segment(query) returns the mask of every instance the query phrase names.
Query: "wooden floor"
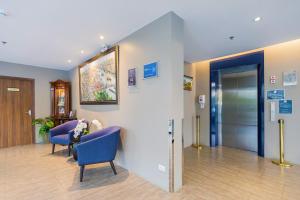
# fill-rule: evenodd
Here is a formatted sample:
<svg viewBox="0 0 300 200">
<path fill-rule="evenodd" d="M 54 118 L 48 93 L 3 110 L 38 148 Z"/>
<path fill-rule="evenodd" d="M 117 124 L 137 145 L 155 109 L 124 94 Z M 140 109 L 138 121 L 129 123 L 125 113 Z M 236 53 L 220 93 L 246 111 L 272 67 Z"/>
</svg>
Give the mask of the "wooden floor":
<svg viewBox="0 0 300 200">
<path fill-rule="evenodd" d="M 210 199 L 231 199 L 235 200 L 252 199 L 270 199 L 274 200 L 281 199 L 300 199 L 300 167 L 298 166 L 288 169 L 282 169 L 272 164 L 266 159 L 259 158 L 253 153 L 228 148 L 224 148 L 213 149 L 205 148 L 198 153 L 196 149 L 188 148 L 185 151 L 185 161 L 184 186 L 181 191 L 173 194 L 168 193 L 151 184 L 139 177 L 117 166 L 118 175 L 114 176 L 110 168 L 107 164 L 96 165 L 87 167 L 83 183 L 79 183 L 79 169 L 76 163 L 71 158 L 66 156 L 67 152 L 62 150 L 53 155 L 49 154 L 51 148 L 50 145 L 28 145 L 23 146 L 0 149 L 0 199 L 3 200 L 49 200 L 68 200 L 87 199 L 92 200 L 96 199 L 111 200 L 120 199 L 124 200 L 173 199 L 177 200 Z"/>
</svg>

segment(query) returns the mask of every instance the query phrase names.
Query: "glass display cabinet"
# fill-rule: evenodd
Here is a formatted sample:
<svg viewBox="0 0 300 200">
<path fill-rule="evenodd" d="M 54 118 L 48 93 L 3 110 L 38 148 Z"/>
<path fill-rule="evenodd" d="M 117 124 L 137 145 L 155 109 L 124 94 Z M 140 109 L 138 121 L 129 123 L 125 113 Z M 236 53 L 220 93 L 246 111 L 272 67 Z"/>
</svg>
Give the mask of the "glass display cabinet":
<svg viewBox="0 0 300 200">
<path fill-rule="evenodd" d="M 68 121 L 75 119 L 73 116 L 70 116 L 71 108 L 71 86 L 70 82 L 67 82 L 62 80 L 58 80 L 54 82 L 50 82 L 51 87 L 50 92 L 51 90 L 51 117 L 53 118 L 55 125 L 56 126 L 65 122 Z"/>
</svg>

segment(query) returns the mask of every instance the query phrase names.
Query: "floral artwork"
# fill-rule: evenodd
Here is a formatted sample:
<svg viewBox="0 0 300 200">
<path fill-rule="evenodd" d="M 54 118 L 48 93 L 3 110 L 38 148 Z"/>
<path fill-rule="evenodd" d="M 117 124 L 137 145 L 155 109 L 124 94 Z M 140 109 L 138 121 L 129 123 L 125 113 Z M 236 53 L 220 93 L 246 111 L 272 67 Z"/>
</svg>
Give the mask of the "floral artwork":
<svg viewBox="0 0 300 200">
<path fill-rule="evenodd" d="M 185 74 L 184 79 L 184 90 L 192 91 L 192 84 L 193 78 L 189 76 L 186 76 Z"/>
<path fill-rule="evenodd" d="M 118 47 L 113 47 L 105 52 L 98 55 L 88 61 L 84 63 L 79 67 L 80 85 L 80 99 L 81 104 L 116 104 L 118 101 L 118 92 L 117 88 L 118 82 Z"/>
</svg>

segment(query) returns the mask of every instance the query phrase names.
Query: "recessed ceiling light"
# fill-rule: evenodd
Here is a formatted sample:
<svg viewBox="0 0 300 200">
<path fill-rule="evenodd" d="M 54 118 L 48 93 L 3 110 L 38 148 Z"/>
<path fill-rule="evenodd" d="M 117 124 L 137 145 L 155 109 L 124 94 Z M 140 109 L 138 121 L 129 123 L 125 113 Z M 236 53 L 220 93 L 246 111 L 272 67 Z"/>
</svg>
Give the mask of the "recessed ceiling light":
<svg viewBox="0 0 300 200">
<path fill-rule="evenodd" d="M 104 36 L 100 35 L 99 37 L 102 41 L 104 38 Z"/>
<path fill-rule="evenodd" d="M 85 53 L 84 50 L 81 50 L 80 53 L 83 54 Z"/>
<path fill-rule="evenodd" d="M 7 12 L 6 12 L 2 9 L 0 9 L 0 15 L 3 16 L 7 16 L 8 15 Z"/>
<path fill-rule="evenodd" d="M 254 18 L 254 21 L 257 22 L 261 21 L 261 17 L 258 17 Z"/>
<path fill-rule="evenodd" d="M 71 63 L 73 61 L 69 59 L 69 60 L 66 61 L 69 63 Z"/>
</svg>

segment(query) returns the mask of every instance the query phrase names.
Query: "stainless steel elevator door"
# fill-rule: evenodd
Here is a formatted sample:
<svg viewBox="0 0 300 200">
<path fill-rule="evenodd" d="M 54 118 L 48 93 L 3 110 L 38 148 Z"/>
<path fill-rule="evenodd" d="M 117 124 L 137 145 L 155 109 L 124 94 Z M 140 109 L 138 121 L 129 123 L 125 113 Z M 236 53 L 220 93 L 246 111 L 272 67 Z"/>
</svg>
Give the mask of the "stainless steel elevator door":
<svg viewBox="0 0 300 200">
<path fill-rule="evenodd" d="M 257 152 L 257 136 L 258 138 L 257 127 L 258 123 L 257 116 L 257 69 L 253 69 L 245 72 L 229 73 L 225 73 L 221 74 L 221 113 L 222 145 L 240 149 L 252 151 Z"/>
</svg>

